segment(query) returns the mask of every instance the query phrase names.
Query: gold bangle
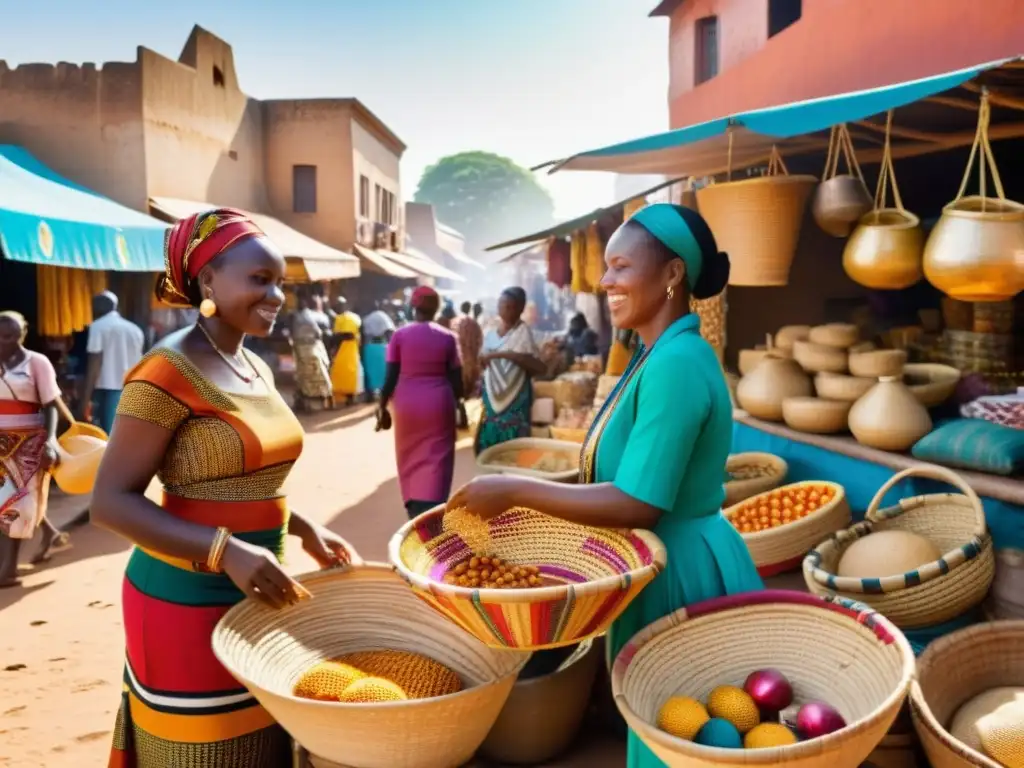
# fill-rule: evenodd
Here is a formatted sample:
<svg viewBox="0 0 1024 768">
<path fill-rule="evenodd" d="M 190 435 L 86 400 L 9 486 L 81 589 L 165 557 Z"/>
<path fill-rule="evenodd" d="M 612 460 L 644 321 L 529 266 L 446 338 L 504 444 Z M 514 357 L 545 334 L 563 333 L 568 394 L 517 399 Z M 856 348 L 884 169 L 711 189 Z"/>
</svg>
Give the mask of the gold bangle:
<svg viewBox="0 0 1024 768">
<path fill-rule="evenodd" d="M 232 535 L 231 531 L 225 527 L 218 527 L 209 552 L 206 565 L 209 570 L 216 573 L 221 572 L 221 561 L 227 545 Z"/>
</svg>

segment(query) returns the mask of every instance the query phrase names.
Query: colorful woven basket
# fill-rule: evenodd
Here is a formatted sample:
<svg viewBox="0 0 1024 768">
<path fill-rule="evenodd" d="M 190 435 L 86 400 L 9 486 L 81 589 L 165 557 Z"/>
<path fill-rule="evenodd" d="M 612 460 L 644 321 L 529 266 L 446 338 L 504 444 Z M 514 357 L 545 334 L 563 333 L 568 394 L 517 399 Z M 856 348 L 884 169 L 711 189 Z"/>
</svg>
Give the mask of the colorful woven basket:
<svg viewBox="0 0 1024 768">
<path fill-rule="evenodd" d="M 727 459 L 726 472 L 730 473 L 742 467 L 753 465 L 764 466 L 767 471 L 765 475 L 746 479 L 728 480 L 725 484 L 726 498 L 723 506 L 729 507 L 758 494 L 778 487 L 785 481 L 789 466 L 784 459 L 773 454 L 758 452 L 731 454 Z"/>
<path fill-rule="evenodd" d="M 805 517 L 776 528 L 758 532 L 741 534 L 760 574 L 765 578 L 799 569 L 804 558 L 811 549 L 825 537 L 836 532 L 850 523 L 851 515 L 844 488 L 839 484 L 826 481 L 804 481 L 783 486 L 775 490 L 796 489 L 814 486 L 828 486 L 835 494 L 831 501 Z M 773 491 L 768 491 L 747 499 L 725 510 L 723 514 L 729 519 L 739 511 L 741 505 L 754 502 L 763 497 L 767 500 Z"/>
<path fill-rule="evenodd" d="M 540 513 L 521 509 L 512 509 L 488 522 L 490 554 L 514 563 L 538 566 L 542 577 L 562 583 L 525 589 L 489 589 L 461 587 L 444 583 L 445 574 L 474 554 L 463 535 L 443 528 L 444 508 L 440 507 L 423 514 L 403 526 L 389 541 L 389 558 L 420 598 L 490 647 L 535 650 L 571 645 L 602 633 L 666 564 L 666 548 L 650 531 L 598 529 L 574 524 Z"/>
<path fill-rule="evenodd" d="M 947 729 L 959 708 L 979 694 L 994 688 L 1024 686 L 1024 620 L 1008 620 L 979 624 L 950 634 L 933 642 L 918 659 L 918 672 L 911 688 L 910 705 L 914 725 L 932 768 L 1003 768 L 1000 763 L 973 749 L 951 735 Z"/>
<path fill-rule="evenodd" d="M 514 474 L 561 482 L 575 482 L 579 472 L 578 468 L 581 446 L 578 442 L 541 438 L 518 438 L 486 448 L 477 458 L 477 470 L 484 474 Z M 572 469 L 552 471 L 545 471 L 532 468 L 531 464 L 545 454 L 564 454 L 571 458 Z"/>
<path fill-rule="evenodd" d="M 883 617 L 860 604 L 838 599 L 830 601 L 802 593 L 783 591 L 759 591 L 706 601 L 669 614 L 640 631 L 621 649 L 612 667 L 612 689 L 616 704 L 631 729 L 670 768 L 742 768 L 753 765 L 795 768 L 856 768 L 881 741 L 897 717 L 914 673 L 914 655 L 905 637 Z M 836 707 L 849 725 L 824 737 L 780 747 L 752 750 L 707 747 L 669 735 L 655 726 L 658 710 L 670 696 L 681 695 L 703 700 L 717 685 L 742 685 L 749 672 L 766 667 L 778 669 L 792 681 L 797 702 L 821 699 Z"/>
<path fill-rule="evenodd" d="M 314 598 L 278 611 L 255 599 L 247 599 L 227 612 L 215 628 L 212 639 L 214 654 L 230 673 L 251 691 L 268 712 L 309 752 L 325 760 L 363 768 L 435 768 L 439 765 L 462 765 L 473 756 L 497 718 L 528 655 L 488 648 L 422 604 L 387 564 L 368 564 L 351 569 L 334 569 L 298 577 Z M 291 692 L 300 675 L 317 663 L 355 651 L 380 649 L 412 651 L 428 656 L 458 673 L 466 687 L 461 692 L 441 697 L 374 704 L 324 702 L 295 697 Z"/>
<path fill-rule="evenodd" d="M 994 579 L 995 559 L 991 537 L 987 533 L 983 507 L 975 492 L 962 478 L 945 468 L 922 464 L 899 472 L 881 487 L 869 505 L 865 520 L 835 534 L 819 544 L 803 561 L 804 579 L 810 591 L 823 596 L 836 595 L 864 602 L 902 628 L 915 629 L 944 623 L 965 614 L 984 600 Z M 869 579 L 837 576 L 838 564 L 847 547 L 858 539 L 880 530 L 901 530 L 913 532 L 931 540 L 943 554 L 939 559 L 908 573 Z M 962 494 L 933 494 L 902 499 L 897 506 L 879 510 L 882 499 L 891 489 L 905 478 L 914 476 L 943 481 L 960 489 Z"/>
</svg>

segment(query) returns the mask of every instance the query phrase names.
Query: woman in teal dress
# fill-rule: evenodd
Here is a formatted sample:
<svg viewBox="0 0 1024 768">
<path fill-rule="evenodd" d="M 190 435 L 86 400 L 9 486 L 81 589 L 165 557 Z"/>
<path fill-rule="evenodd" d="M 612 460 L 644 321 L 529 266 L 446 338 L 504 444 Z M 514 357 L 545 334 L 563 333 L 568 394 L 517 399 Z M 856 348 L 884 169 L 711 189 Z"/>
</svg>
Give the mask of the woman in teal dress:
<svg viewBox="0 0 1024 768">
<path fill-rule="evenodd" d="M 486 519 L 517 505 L 535 509 L 578 523 L 603 527 L 651 529 L 666 543 L 668 566 L 632 603 L 608 631 L 609 662 L 636 632 L 659 618 L 686 605 L 721 596 L 762 589 L 762 582 L 739 534 L 722 515 L 724 466 L 731 446 L 732 406 L 725 378 L 712 347 L 700 336 L 698 317 L 689 312 L 689 297 L 710 298 L 725 288 L 729 271 L 728 256 L 718 251 L 710 229 L 697 212 L 667 203 L 645 206 L 619 228 L 608 242 L 605 257 L 607 271 L 602 281 L 614 326 L 635 330 L 642 343 L 592 426 L 581 452 L 580 485 L 567 485 L 508 475 L 479 476 L 457 492 L 448 506 L 463 506 Z M 630 732 L 628 752 L 628 768 L 658 768 L 664 764 Z"/>
</svg>

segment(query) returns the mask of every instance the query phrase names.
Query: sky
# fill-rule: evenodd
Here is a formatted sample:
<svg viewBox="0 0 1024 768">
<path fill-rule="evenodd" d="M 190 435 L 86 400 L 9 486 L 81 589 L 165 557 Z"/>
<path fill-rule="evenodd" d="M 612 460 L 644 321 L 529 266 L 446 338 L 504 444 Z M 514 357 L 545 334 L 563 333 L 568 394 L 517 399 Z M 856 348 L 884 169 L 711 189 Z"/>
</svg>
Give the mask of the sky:
<svg viewBox="0 0 1024 768">
<path fill-rule="evenodd" d="M 231 43 L 242 89 L 257 98 L 358 97 L 409 146 L 401 165 L 403 195 L 410 200 L 424 168 L 444 155 L 467 150 L 494 151 L 528 167 L 588 149 L 668 129 L 668 20 L 646 16 L 658 0 L 274 0 L 181 0 L 147 3 L 136 0 L 105 0 L 84 13 L 82 0 L 0 0 L 0 54 L 8 63 L 133 61 L 140 45 L 176 59 L 195 23 Z M 554 196 L 557 217 L 570 219 L 614 200 L 612 175 L 589 172 L 539 173 L 538 178 Z"/>
</svg>

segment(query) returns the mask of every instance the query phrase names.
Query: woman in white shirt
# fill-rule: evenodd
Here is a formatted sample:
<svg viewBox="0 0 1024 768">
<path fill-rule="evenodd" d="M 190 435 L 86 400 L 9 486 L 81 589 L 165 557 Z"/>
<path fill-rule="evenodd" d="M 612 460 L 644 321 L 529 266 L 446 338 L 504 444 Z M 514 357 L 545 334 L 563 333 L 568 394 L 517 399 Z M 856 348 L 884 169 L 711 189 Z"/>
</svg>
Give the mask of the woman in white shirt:
<svg viewBox="0 0 1024 768">
<path fill-rule="evenodd" d="M 58 413 L 56 403 L 60 395 L 54 368 L 45 356 L 25 349 L 23 345 L 28 325 L 18 312 L 0 312 L 0 588 L 20 585 L 17 569 L 21 541 L 32 538 L 38 525 L 44 526 L 43 544 L 34 562 L 45 560 L 57 547 L 67 547 L 67 535 L 59 533 L 45 517 L 49 480 L 48 470 L 58 462 L 56 436 Z"/>
</svg>

